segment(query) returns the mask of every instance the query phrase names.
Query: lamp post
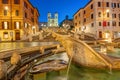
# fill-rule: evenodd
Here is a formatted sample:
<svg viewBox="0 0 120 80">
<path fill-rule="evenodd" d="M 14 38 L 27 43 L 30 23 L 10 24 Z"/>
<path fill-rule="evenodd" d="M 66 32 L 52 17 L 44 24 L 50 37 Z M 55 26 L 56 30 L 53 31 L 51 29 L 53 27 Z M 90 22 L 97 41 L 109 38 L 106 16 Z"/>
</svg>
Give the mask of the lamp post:
<svg viewBox="0 0 120 80">
<path fill-rule="evenodd" d="M 11 22 L 10 20 L 11 24 L 11 29 L 13 29 L 12 26 L 12 0 L 10 0 L 10 18 Z M 13 41 L 13 32 L 11 32 L 11 41 Z"/>
</svg>

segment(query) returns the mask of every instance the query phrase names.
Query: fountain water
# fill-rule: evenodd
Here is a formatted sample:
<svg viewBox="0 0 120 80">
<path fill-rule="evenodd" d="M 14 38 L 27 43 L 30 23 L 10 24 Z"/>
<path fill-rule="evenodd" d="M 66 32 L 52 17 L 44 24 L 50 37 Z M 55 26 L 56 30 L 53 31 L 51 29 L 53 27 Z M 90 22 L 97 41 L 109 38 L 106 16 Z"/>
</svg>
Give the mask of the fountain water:
<svg viewBox="0 0 120 80">
<path fill-rule="evenodd" d="M 68 68 L 67 69 L 66 80 L 70 79 L 69 78 L 69 76 L 70 66 L 72 61 L 73 55 L 72 56 L 69 60 Z"/>
</svg>

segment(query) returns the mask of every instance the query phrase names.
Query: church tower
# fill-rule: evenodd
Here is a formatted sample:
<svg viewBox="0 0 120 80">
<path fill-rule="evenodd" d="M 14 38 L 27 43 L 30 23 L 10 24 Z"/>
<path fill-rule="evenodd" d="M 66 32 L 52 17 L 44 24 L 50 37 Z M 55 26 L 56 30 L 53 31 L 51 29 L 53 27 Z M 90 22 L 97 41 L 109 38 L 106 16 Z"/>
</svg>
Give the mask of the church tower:
<svg viewBox="0 0 120 80">
<path fill-rule="evenodd" d="M 47 18 L 48 20 L 48 27 L 57 27 L 58 25 L 58 13 L 55 13 L 53 16 L 52 14 L 48 12 Z"/>
<path fill-rule="evenodd" d="M 58 26 L 58 13 L 55 13 L 54 16 L 54 21 L 56 26 Z"/>
<path fill-rule="evenodd" d="M 48 20 L 48 26 L 51 26 L 50 21 L 51 17 L 51 13 L 49 11 L 47 16 Z"/>
</svg>

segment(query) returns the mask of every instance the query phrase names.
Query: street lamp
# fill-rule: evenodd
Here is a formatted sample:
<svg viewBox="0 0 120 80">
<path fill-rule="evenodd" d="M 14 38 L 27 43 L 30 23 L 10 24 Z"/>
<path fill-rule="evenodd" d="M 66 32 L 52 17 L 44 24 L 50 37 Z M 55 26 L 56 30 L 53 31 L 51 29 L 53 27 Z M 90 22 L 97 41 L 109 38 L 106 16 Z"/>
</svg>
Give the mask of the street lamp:
<svg viewBox="0 0 120 80">
<path fill-rule="evenodd" d="M 8 6 L 5 6 L 5 10 L 8 10 Z"/>
<path fill-rule="evenodd" d="M 109 10 L 109 9 L 107 9 L 106 11 L 108 14 Z"/>
</svg>

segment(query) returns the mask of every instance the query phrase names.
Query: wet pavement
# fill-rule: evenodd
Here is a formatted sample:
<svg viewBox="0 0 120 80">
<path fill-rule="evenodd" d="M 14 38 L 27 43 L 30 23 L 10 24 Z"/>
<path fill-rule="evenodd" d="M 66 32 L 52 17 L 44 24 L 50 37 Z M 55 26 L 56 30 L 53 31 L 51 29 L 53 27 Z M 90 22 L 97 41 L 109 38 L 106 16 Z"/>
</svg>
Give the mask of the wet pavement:
<svg viewBox="0 0 120 80">
<path fill-rule="evenodd" d="M 58 44 L 58 42 L 3 42 L 1 43 L 0 44 L 0 52 L 9 50 L 18 49 L 26 47 L 41 46 L 46 45 Z"/>
</svg>

